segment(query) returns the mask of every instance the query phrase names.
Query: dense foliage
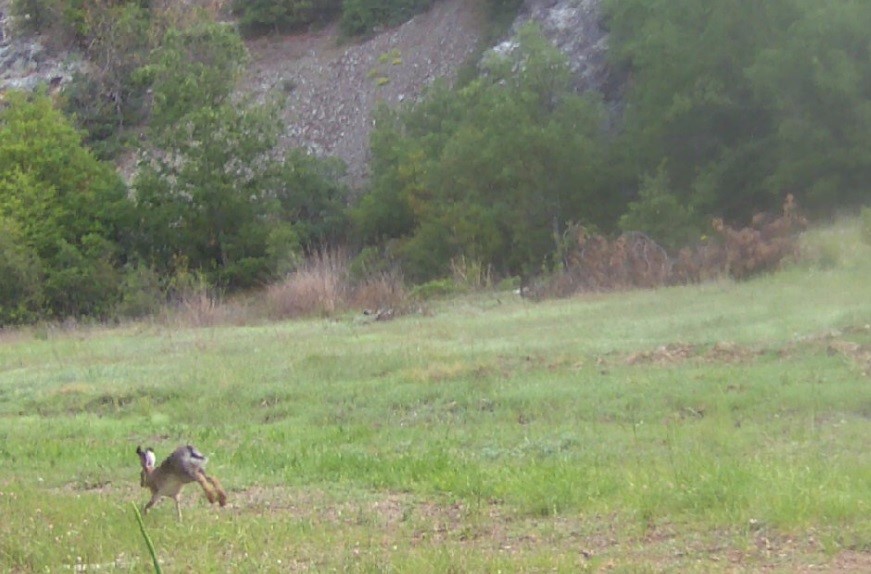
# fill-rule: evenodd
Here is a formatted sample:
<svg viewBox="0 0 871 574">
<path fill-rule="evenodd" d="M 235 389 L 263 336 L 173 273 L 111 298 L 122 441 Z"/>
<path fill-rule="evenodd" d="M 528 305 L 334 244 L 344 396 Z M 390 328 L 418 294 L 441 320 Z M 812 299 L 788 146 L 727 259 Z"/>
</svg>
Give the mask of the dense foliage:
<svg viewBox="0 0 871 574">
<path fill-rule="evenodd" d="M 534 273 L 557 251 L 565 222 L 579 216 L 607 218 L 609 203 L 593 201 L 603 195 L 599 173 L 602 163 L 601 109 L 597 101 L 571 93 L 569 71 L 563 59 L 532 27 L 522 31 L 519 48 L 508 57 L 493 57 L 487 61 L 485 75 L 456 91 L 437 86 L 422 104 L 397 112 L 383 111 L 373 140 L 374 174 L 372 190 L 354 213 L 362 239 L 369 243 L 391 239 L 407 273 L 414 279 L 428 279 L 445 274 L 452 259 L 460 256 L 492 266 L 502 274 Z"/>
<path fill-rule="evenodd" d="M 276 148 L 281 127 L 276 103 L 256 104 L 232 99 L 234 83 L 245 62 L 246 52 L 238 36 L 229 27 L 207 22 L 182 30 L 170 30 L 147 72 L 152 77 L 153 101 L 151 128 L 154 147 L 145 150 L 133 188 L 138 217 L 136 252 L 163 276 L 193 270 L 204 273 L 212 284 L 233 288 L 246 287 L 265 282 L 290 265 L 304 249 L 337 240 L 341 234 L 343 188 L 337 183 L 340 172 L 330 163 L 296 152 L 282 154 Z"/>
<path fill-rule="evenodd" d="M 0 272 L 5 277 L 0 290 L 0 324 L 69 316 L 109 317 L 119 311 L 134 313 L 152 310 L 154 301 L 194 276 L 214 287 L 236 289 L 263 283 L 291 270 L 307 251 L 340 242 L 345 232 L 345 189 L 339 182 L 344 166 L 332 160 L 319 160 L 297 150 L 282 152 L 276 146 L 282 123 L 278 119 L 279 102 L 256 104 L 232 97 L 236 84 L 248 54 L 237 32 L 202 13 L 175 18 L 135 3 L 106 3 L 104 11 L 84 12 L 86 22 L 94 15 L 108 26 L 95 38 L 124 47 L 94 77 L 77 80 L 58 99 L 87 114 L 73 116 L 88 130 L 86 142 L 49 97 L 7 94 L 0 110 Z M 84 144 L 106 151 L 105 143 L 123 133 L 128 118 L 139 132 L 136 153 L 142 160 L 129 190 L 110 164 L 101 162 Z M 124 16 L 109 25 L 109 14 Z M 124 37 L 142 42 L 120 42 Z"/>
<path fill-rule="evenodd" d="M 344 0 L 233 0 L 232 5 L 233 12 L 238 19 L 240 26 L 248 33 L 257 33 L 300 30 L 315 24 L 321 24 L 333 20 L 341 14 Z"/>
<path fill-rule="evenodd" d="M 341 23 L 343 31 L 350 35 L 358 35 L 370 33 L 379 26 L 398 24 L 406 20 L 430 7 L 437 0 L 343 0 Z"/>
<path fill-rule="evenodd" d="M 0 268 L 3 272 L 3 285 L 0 289 L 0 323 L 29 320 L 39 315 L 55 317 L 83 314 L 102 316 L 107 313 L 118 288 L 118 265 L 124 257 L 120 232 L 129 213 L 123 184 L 111 165 L 99 161 L 82 145 L 80 136 L 46 96 L 40 95 L 29 97 L 13 93 L 7 95 L 0 111 L 0 227 L 3 237 L 0 247 Z"/>
<path fill-rule="evenodd" d="M 867 199 L 871 156 L 871 3 L 851 0 L 774 0 L 753 3 L 742 0 L 607 0 L 613 59 L 632 74 L 621 147 L 640 172 L 653 174 L 661 165 L 680 204 L 693 207 L 700 215 L 714 214 L 741 219 L 756 209 L 776 207 L 788 192 L 794 193 L 802 205 L 816 209 Z"/>
<path fill-rule="evenodd" d="M 472 258 L 512 275 L 547 268 L 561 259 L 561 233 L 572 221 L 606 230 L 642 230 L 673 251 L 711 231 L 710 222 L 716 216 L 742 225 L 758 210 L 776 211 L 788 193 L 811 212 L 825 213 L 837 207 L 867 201 L 871 167 L 871 4 L 852 1 L 775 0 L 763 3 L 737 0 L 607 0 L 606 5 L 614 68 L 629 77 L 621 116 L 608 118 L 614 127 L 606 134 L 595 128 L 606 123 L 606 117 L 571 94 L 564 82 L 566 64 L 535 45 L 528 30 L 518 53 L 492 58 L 481 78 L 456 90 L 435 89 L 420 103 L 380 119 L 373 141 L 373 190 L 355 213 L 362 242 L 386 241 L 415 278 L 443 275 L 456 257 Z"/>
<path fill-rule="evenodd" d="M 204 0 L 188 3 L 112 0 L 16 0 L 11 15 L 19 26 L 77 44 L 94 64 L 93 72 L 77 78 L 55 97 L 5 94 L 0 112 L 0 324 L 76 315 L 106 317 L 125 304 L 136 309 L 139 289 L 165 291 L 178 277 L 194 275 L 209 285 L 233 290 L 262 284 L 294 269 L 303 255 L 329 245 L 351 243 L 364 253 L 358 266 L 386 269 L 371 260 L 385 256 L 413 282 L 443 277 L 460 263 L 497 276 L 529 276 L 569 266 L 579 228 L 604 237 L 621 231 L 646 233 L 673 255 L 711 232 L 714 217 L 724 229 L 746 230 L 755 211 L 776 211 L 788 195 L 813 215 L 868 203 L 871 161 L 871 3 L 854 0 L 767 0 L 604 0 L 614 74 L 628 78 L 618 102 L 575 93 L 567 61 L 532 26 L 523 29 L 515 48 L 489 54 L 454 87 L 437 82 L 420 100 L 378 112 L 372 140 L 371 181 L 352 206 L 341 183 L 342 163 L 279 148 L 281 101 L 255 103 L 233 94 L 248 53 L 234 28 L 217 22 L 223 3 Z M 235 2 L 235 11 L 246 30 L 297 29 L 339 17 L 347 34 L 365 34 L 426 8 L 435 0 L 283 1 Z M 142 159 L 129 189 L 102 158 L 115 158 L 122 151 Z M 519 0 L 486 0 L 493 20 L 514 12 Z"/>
</svg>

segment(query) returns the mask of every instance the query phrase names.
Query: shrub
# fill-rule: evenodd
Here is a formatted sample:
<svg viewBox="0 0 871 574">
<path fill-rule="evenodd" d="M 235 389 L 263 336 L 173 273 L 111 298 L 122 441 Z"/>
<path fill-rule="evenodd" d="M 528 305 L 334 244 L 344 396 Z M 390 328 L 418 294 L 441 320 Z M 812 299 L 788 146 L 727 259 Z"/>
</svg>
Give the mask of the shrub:
<svg viewBox="0 0 871 574">
<path fill-rule="evenodd" d="M 117 241 L 128 227 L 129 204 L 122 181 L 111 165 L 99 161 L 81 143 L 80 135 L 53 106 L 50 99 L 40 94 L 30 96 L 18 93 L 6 93 L 6 106 L 0 109 L 0 211 L 17 229 L 18 258 L 38 257 L 41 296 L 40 312 L 47 317 L 66 317 L 72 315 L 104 316 L 115 305 L 121 275 L 115 267 L 119 249 Z"/>
<path fill-rule="evenodd" d="M 408 298 L 401 276 L 397 273 L 386 269 L 379 269 L 374 271 L 358 269 L 352 278 L 350 259 L 342 249 L 320 251 L 312 256 L 282 280 L 269 286 L 266 292 L 266 306 L 269 317 L 273 319 L 291 318 L 305 316 L 330 316 L 352 309 L 358 309 L 378 317 L 391 316 L 404 312 Z"/>
<path fill-rule="evenodd" d="M 738 230 L 727 225 L 720 219 L 715 219 L 712 226 L 721 237 L 726 256 L 726 269 L 734 279 L 744 279 L 760 273 L 776 270 L 785 258 L 798 256 L 797 232 L 806 226 L 807 222 L 798 212 L 793 196 L 789 194 L 784 204 L 782 215 L 774 218 L 767 214 L 758 214 L 754 216 L 751 225 Z"/>
<path fill-rule="evenodd" d="M 757 214 L 749 226 L 737 229 L 725 224 L 722 219 L 715 219 L 712 224 L 718 236 L 715 240 L 704 239 L 695 245 L 682 247 L 675 257 L 670 257 L 664 248 L 643 233 L 628 231 L 612 240 L 579 226 L 573 226 L 566 232 L 564 242 L 564 270 L 532 287 L 528 292 L 534 298 L 567 296 L 582 291 L 595 291 L 631 288 L 652 288 L 665 285 L 693 283 L 714 278 L 727 273 L 735 279 L 741 280 L 762 273 L 776 270 L 784 260 L 798 255 L 797 233 L 808 223 L 798 212 L 794 199 L 790 194 L 785 200 L 782 215 Z"/>
<path fill-rule="evenodd" d="M 62 241 L 56 246 L 58 251 L 53 260 L 54 268 L 46 275 L 44 290 L 52 314 L 57 317 L 76 317 L 87 316 L 104 319 L 110 316 L 119 295 L 120 285 L 120 274 L 113 264 L 115 246 L 105 239 L 93 233 L 83 238 L 81 247 Z"/>
<path fill-rule="evenodd" d="M 342 251 L 321 251 L 315 255 L 281 281 L 270 286 L 266 293 L 267 306 L 271 318 L 288 318 L 313 315 L 330 315 L 342 309 L 348 293 L 348 258 Z"/>
<path fill-rule="evenodd" d="M 349 265 L 349 270 L 350 276 L 353 281 L 362 281 L 369 277 L 388 274 L 397 268 L 397 264 L 393 259 L 387 249 L 382 249 L 371 247 L 364 247 L 358 255 L 352 259 Z"/>
<path fill-rule="evenodd" d="M 237 16 L 240 27 L 247 34 L 261 34 L 267 32 L 290 31 L 302 29 L 314 24 L 322 24 L 332 20 L 338 16 L 342 7 L 342 0 L 234 0 L 232 4 L 233 14 Z"/>
<path fill-rule="evenodd" d="M 440 279 L 427 282 L 416 286 L 411 290 L 410 297 L 417 300 L 427 300 L 435 298 L 448 296 L 461 292 L 460 287 L 451 279 Z"/>
<path fill-rule="evenodd" d="M 160 277 L 152 268 L 142 265 L 135 265 L 126 270 L 122 281 L 120 301 L 116 310 L 116 316 L 121 317 L 134 318 L 152 315 L 156 314 L 165 303 L 165 297 L 161 285 Z"/>
<path fill-rule="evenodd" d="M 42 272 L 39 258 L 33 250 L 21 242 L 17 229 L 11 221 L 0 218 L 0 278 L 0 325 L 24 323 L 35 319 L 39 314 L 42 297 Z"/>
<path fill-rule="evenodd" d="M 346 34 L 352 36 L 368 34 L 379 27 L 397 25 L 426 10 L 433 4 L 434 0 L 345 0 L 343 3 L 341 23 L 342 31 Z"/>
<path fill-rule="evenodd" d="M 671 268 L 671 262 L 665 250 L 648 236 L 637 231 L 627 231 L 612 241 L 583 227 L 575 225 L 566 231 L 565 269 L 548 283 L 533 290 L 544 296 L 566 296 L 579 291 L 592 291 L 639 287 L 650 288 L 667 284 Z"/>
<path fill-rule="evenodd" d="M 630 204 L 628 210 L 619 220 L 619 227 L 625 231 L 642 231 L 667 248 L 672 250 L 687 244 L 691 237 L 698 235 L 695 225 L 693 210 L 671 192 L 669 177 L 663 165 L 655 175 L 645 177 L 640 190 L 638 199 Z"/>
<path fill-rule="evenodd" d="M 398 311 L 403 312 L 408 299 L 408 295 L 401 277 L 398 273 L 386 272 L 380 272 L 355 283 L 352 289 L 349 303 L 354 308 L 370 312 L 374 310 L 375 315 L 388 313 L 392 316 Z"/>
<path fill-rule="evenodd" d="M 486 265 L 480 261 L 462 255 L 452 259 L 450 263 L 451 275 L 452 279 L 458 286 L 474 290 L 491 287 L 493 284 L 493 271 L 491 265 Z"/>
</svg>

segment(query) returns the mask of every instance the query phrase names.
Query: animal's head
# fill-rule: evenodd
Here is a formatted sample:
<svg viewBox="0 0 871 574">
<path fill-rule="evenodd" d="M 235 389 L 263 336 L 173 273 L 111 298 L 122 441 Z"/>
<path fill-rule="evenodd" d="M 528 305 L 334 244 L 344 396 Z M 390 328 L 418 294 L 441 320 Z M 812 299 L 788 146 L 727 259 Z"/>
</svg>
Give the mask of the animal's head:
<svg viewBox="0 0 871 574">
<path fill-rule="evenodd" d="M 148 475 L 153 471 L 156 464 L 156 458 L 154 452 L 150 447 L 143 450 L 141 446 L 137 446 L 136 452 L 139 457 L 142 468 L 140 479 L 140 483 L 142 487 L 146 487 L 146 480 Z"/>
</svg>

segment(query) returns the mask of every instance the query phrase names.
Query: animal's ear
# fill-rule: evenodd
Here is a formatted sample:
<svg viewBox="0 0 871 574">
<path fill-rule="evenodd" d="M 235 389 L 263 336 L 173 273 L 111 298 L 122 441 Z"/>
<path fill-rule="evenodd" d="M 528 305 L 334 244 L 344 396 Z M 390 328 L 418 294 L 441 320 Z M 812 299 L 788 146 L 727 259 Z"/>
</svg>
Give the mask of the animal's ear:
<svg viewBox="0 0 871 574">
<path fill-rule="evenodd" d="M 156 460 L 153 450 L 149 448 L 142 450 L 141 446 L 138 446 L 136 451 L 140 459 L 142 466 L 148 468 L 155 466 Z"/>
<path fill-rule="evenodd" d="M 195 459 L 206 460 L 206 457 L 192 445 L 187 445 L 186 447 L 191 457 Z"/>
</svg>

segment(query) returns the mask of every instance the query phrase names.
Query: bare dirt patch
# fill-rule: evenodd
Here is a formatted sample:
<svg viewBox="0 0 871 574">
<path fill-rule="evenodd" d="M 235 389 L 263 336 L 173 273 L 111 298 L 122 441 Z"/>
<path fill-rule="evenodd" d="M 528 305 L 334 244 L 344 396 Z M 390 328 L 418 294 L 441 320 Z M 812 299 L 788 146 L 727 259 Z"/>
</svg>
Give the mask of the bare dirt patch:
<svg viewBox="0 0 871 574">
<path fill-rule="evenodd" d="M 804 349 L 811 348 L 824 348 L 827 354 L 831 356 L 840 356 L 854 364 L 860 369 L 863 376 L 871 376 L 871 343 L 866 342 L 871 336 L 871 324 L 850 326 L 806 337 L 791 343 L 779 351 L 781 356 L 787 357 Z"/>
<path fill-rule="evenodd" d="M 775 354 L 785 359 L 799 353 L 811 351 L 824 351 L 831 356 L 840 356 L 854 364 L 859 368 L 864 376 L 871 376 L 871 344 L 858 342 L 850 339 L 862 338 L 863 335 L 871 335 L 871 326 L 855 326 L 800 338 L 780 347 L 759 347 L 743 345 L 728 341 L 721 341 L 711 345 L 672 343 L 648 350 L 634 352 L 627 355 L 608 356 L 598 357 L 597 363 L 603 365 L 615 362 L 631 366 L 640 365 L 668 366 L 682 364 L 693 361 L 712 364 L 738 364 L 751 362 L 766 354 Z"/>
<path fill-rule="evenodd" d="M 589 514 L 546 516 L 522 515 L 496 500 L 471 506 L 444 498 L 432 498 L 397 492 L 330 492 L 317 489 L 275 486 L 252 486 L 231 491 L 226 509 L 209 508 L 198 489 L 190 485 L 181 501 L 187 513 L 213 513 L 216 520 L 228 512 L 238 519 L 272 517 L 307 524 L 316 529 L 345 534 L 339 540 L 352 540 L 363 531 L 377 541 L 373 548 L 360 548 L 361 553 L 403 548 L 452 547 L 465 551 L 520 558 L 532 555 L 568 558 L 583 570 L 622 571 L 638 569 L 656 572 L 739 572 L 859 573 L 871 571 L 871 553 L 850 549 L 830 554 L 820 544 L 821 532 L 784 533 L 760 524 L 728 530 L 705 530 L 691 525 L 663 523 L 643 525 L 629 516 Z M 83 484 L 77 481 L 57 490 L 78 496 L 96 496 L 143 502 L 148 497 L 131 479 L 130 483 Z M 316 571 L 319 560 L 316 550 L 306 546 L 308 556 L 301 556 L 293 571 Z"/>
<path fill-rule="evenodd" d="M 543 517 L 519 515 L 498 501 L 489 501 L 473 507 L 450 500 L 435 500 L 404 493 L 360 493 L 349 498 L 316 490 L 275 487 L 251 487 L 233 493 L 229 510 L 242 514 L 282 514 L 293 520 L 317 523 L 332 528 L 362 528 L 378 530 L 386 544 L 406 543 L 412 546 L 449 545 L 514 556 L 550 549 L 554 556 L 570 554 L 581 564 L 607 571 L 644 565 L 658 571 L 710 571 L 867 572 L 871 566 L 871 553 L 847 550 L 831 556 L 825 552 L 815 532 L 799 534 L 781 533 L 760 524 L 748 529 L 698 531 L 687 525 L 662 524 L 643 527 L 630 518 L 613 515 L 567 515 Z"/>
<path fill-rule="evenodd" d="M 664 365 L 681 364 L 691 360 L 697 360 L 713 363 L 741 363 L 751 361 L 763 352 L 762 351 L 749 347 L 726 341 L 721 341 L 711 346 L 677 343 L 664 345 L 652 350 L 641 351 L 630 354 L 623 360 L 626 365 L 636 365 L 645 364 Z"/>
</svg>

